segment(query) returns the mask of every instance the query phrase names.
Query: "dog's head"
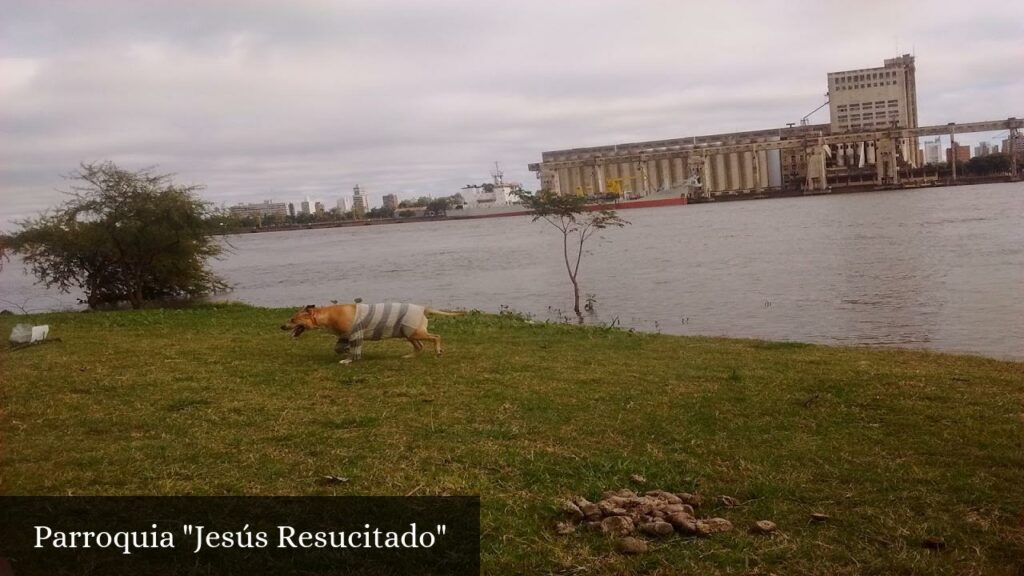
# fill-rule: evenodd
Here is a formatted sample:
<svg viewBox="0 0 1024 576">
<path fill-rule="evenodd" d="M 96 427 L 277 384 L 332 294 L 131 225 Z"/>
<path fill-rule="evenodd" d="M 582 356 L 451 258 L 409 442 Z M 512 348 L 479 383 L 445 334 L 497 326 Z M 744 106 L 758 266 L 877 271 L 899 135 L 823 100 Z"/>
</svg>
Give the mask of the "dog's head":
<svg viewBox="0 0 1024 576">
<path fill-rule="evenodd" d="M 320 328 L 314 316 L 315 310 L 315 305 L 308 305 L 293 315 L 286 323 L 281 326 L 281 330 L 290 330 L 292 337 L 299 337 L 304 331 Z"/>
</svg>

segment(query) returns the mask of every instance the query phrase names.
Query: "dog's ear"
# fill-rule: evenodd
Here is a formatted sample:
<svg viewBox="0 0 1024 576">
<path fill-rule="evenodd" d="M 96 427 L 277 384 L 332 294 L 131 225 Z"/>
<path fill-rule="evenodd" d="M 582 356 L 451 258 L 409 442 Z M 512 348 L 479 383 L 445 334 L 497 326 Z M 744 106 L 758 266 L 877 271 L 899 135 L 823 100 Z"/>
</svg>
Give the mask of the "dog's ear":
<svg viewBox="0 0 1024 576">
<path fill-rule="evenodd" d="M 305 306 L 304 310 L 306 310 L 307 311 L 312 309 L 315 308 L 315 305 L 310 304 L 310 305 Z"/>
</svg>

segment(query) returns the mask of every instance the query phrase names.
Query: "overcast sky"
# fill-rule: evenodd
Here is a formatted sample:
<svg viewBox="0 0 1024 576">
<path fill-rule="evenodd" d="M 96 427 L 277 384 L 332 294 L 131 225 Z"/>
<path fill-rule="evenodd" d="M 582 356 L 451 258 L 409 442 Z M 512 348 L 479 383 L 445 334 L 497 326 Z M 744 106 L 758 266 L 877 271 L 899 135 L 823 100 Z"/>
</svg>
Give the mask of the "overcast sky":
<svg viewBox="0 0 1024 576">
<path fill-rule="evenodd" d="M 112 160 L 129 169 L 153 165 L 187 183 L 206 184 L 203 197 L 221 204 L 268 199 L 297 202 L 307 195 L 332 205 L 358 183 L 368 190 L 374 203 L 390 191 L 402 196 L 454 194 L 464 184 L 486 181 L 494 161 L 500 161 L 507 177 L 533 189 L 538 181 L 525 169 L 543 150 L 773 127 L 796 121 L 823 102 L 827 72 L 881 65 L 883 58 L 915 52 L 921 125 L 1024 116 L 1024 2 L 776 1 L 595 1 L 376 0 L 363 2 L 296 0 L 286 2 L 91 0 L 61 2 L 4 0 L 0 16 L 0 226 L 60 202 L 64 176 L 82 161 Z M 827 107 L 812 120 L 828 122 Z"/>
</svg>

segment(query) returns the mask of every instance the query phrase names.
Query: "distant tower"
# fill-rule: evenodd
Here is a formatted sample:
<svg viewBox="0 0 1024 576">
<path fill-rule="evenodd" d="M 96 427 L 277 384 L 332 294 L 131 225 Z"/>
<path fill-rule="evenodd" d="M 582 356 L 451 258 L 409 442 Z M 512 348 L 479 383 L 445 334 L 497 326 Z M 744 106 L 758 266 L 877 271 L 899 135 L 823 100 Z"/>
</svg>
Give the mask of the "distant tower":
<svg viewBox="0 0 1024 576">
<path fill-rule="evenodd" d="M 307 215 L 311 215 L 311 203 L 308 195 L 301 204 L 301 210 L 302 214 Z"/>
<path fill-rule="evenodd" d="M 354 218 L 359 219 L 363 218 L 367 210 L 366 199 L 360 186 L 356 185 L 353 189 L 352 210 Z"/>
<path fill-rule="evenodd" d="M 337 201 L 337 209 L 339 214 L 343 214 L 348 211 L 346 201 L 344 197 L 339 197 Z"/>
<path fill-rule="evenodd" d="M 290 218 L 294 218 L 295 216 L 295 207 L 293 203 L 288 203 L 288 213 Z"/>
<path fill-rule="evenodd" d="M 495 166 L 494 170 L 491 175 L 494 181 L 494 185 L 497 187 L 503 186 L 503 173 L 500 168 L 499 163 L 496 161 L 494 165 Z"/>
</svg>

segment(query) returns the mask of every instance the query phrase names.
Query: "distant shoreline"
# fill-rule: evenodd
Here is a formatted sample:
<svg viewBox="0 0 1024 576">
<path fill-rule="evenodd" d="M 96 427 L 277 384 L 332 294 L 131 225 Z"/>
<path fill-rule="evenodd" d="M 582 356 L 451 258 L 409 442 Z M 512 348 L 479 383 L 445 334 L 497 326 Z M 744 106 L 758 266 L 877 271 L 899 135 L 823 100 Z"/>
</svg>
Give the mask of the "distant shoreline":
<svg viewBox="0 0 1024 576">
<path fill-rule="evenodd" d="M 940 188 L 960 186 L 1022 182 L 1007 175 L 993 176 L 961 177 L 954 181 L 946 179 L 928 183 L 913 185 L 885 185 L 871 184 L 843 186 L 825 191 L 801 190 L 771 190 L 759 193 L 745 193 L 723 194 L 710 199 L 691 199 L 689 204 L 711 204 L 721 202 L 770 199 L 871 192 L 882 192 L 928 188 Z M 404 224 L 426 222 L 467 220 L 472 219 L 446 216 L 431 216 L 425 217 L 392 218 L 367 220 L 347 220 L 236 229 L 217 232 L 216 235 L 226 235 L 352 227 L 356 227 L 389 224 Z M 482 217 L 510 217 L 521 214 L 496 214 Z"/>
</svg>

